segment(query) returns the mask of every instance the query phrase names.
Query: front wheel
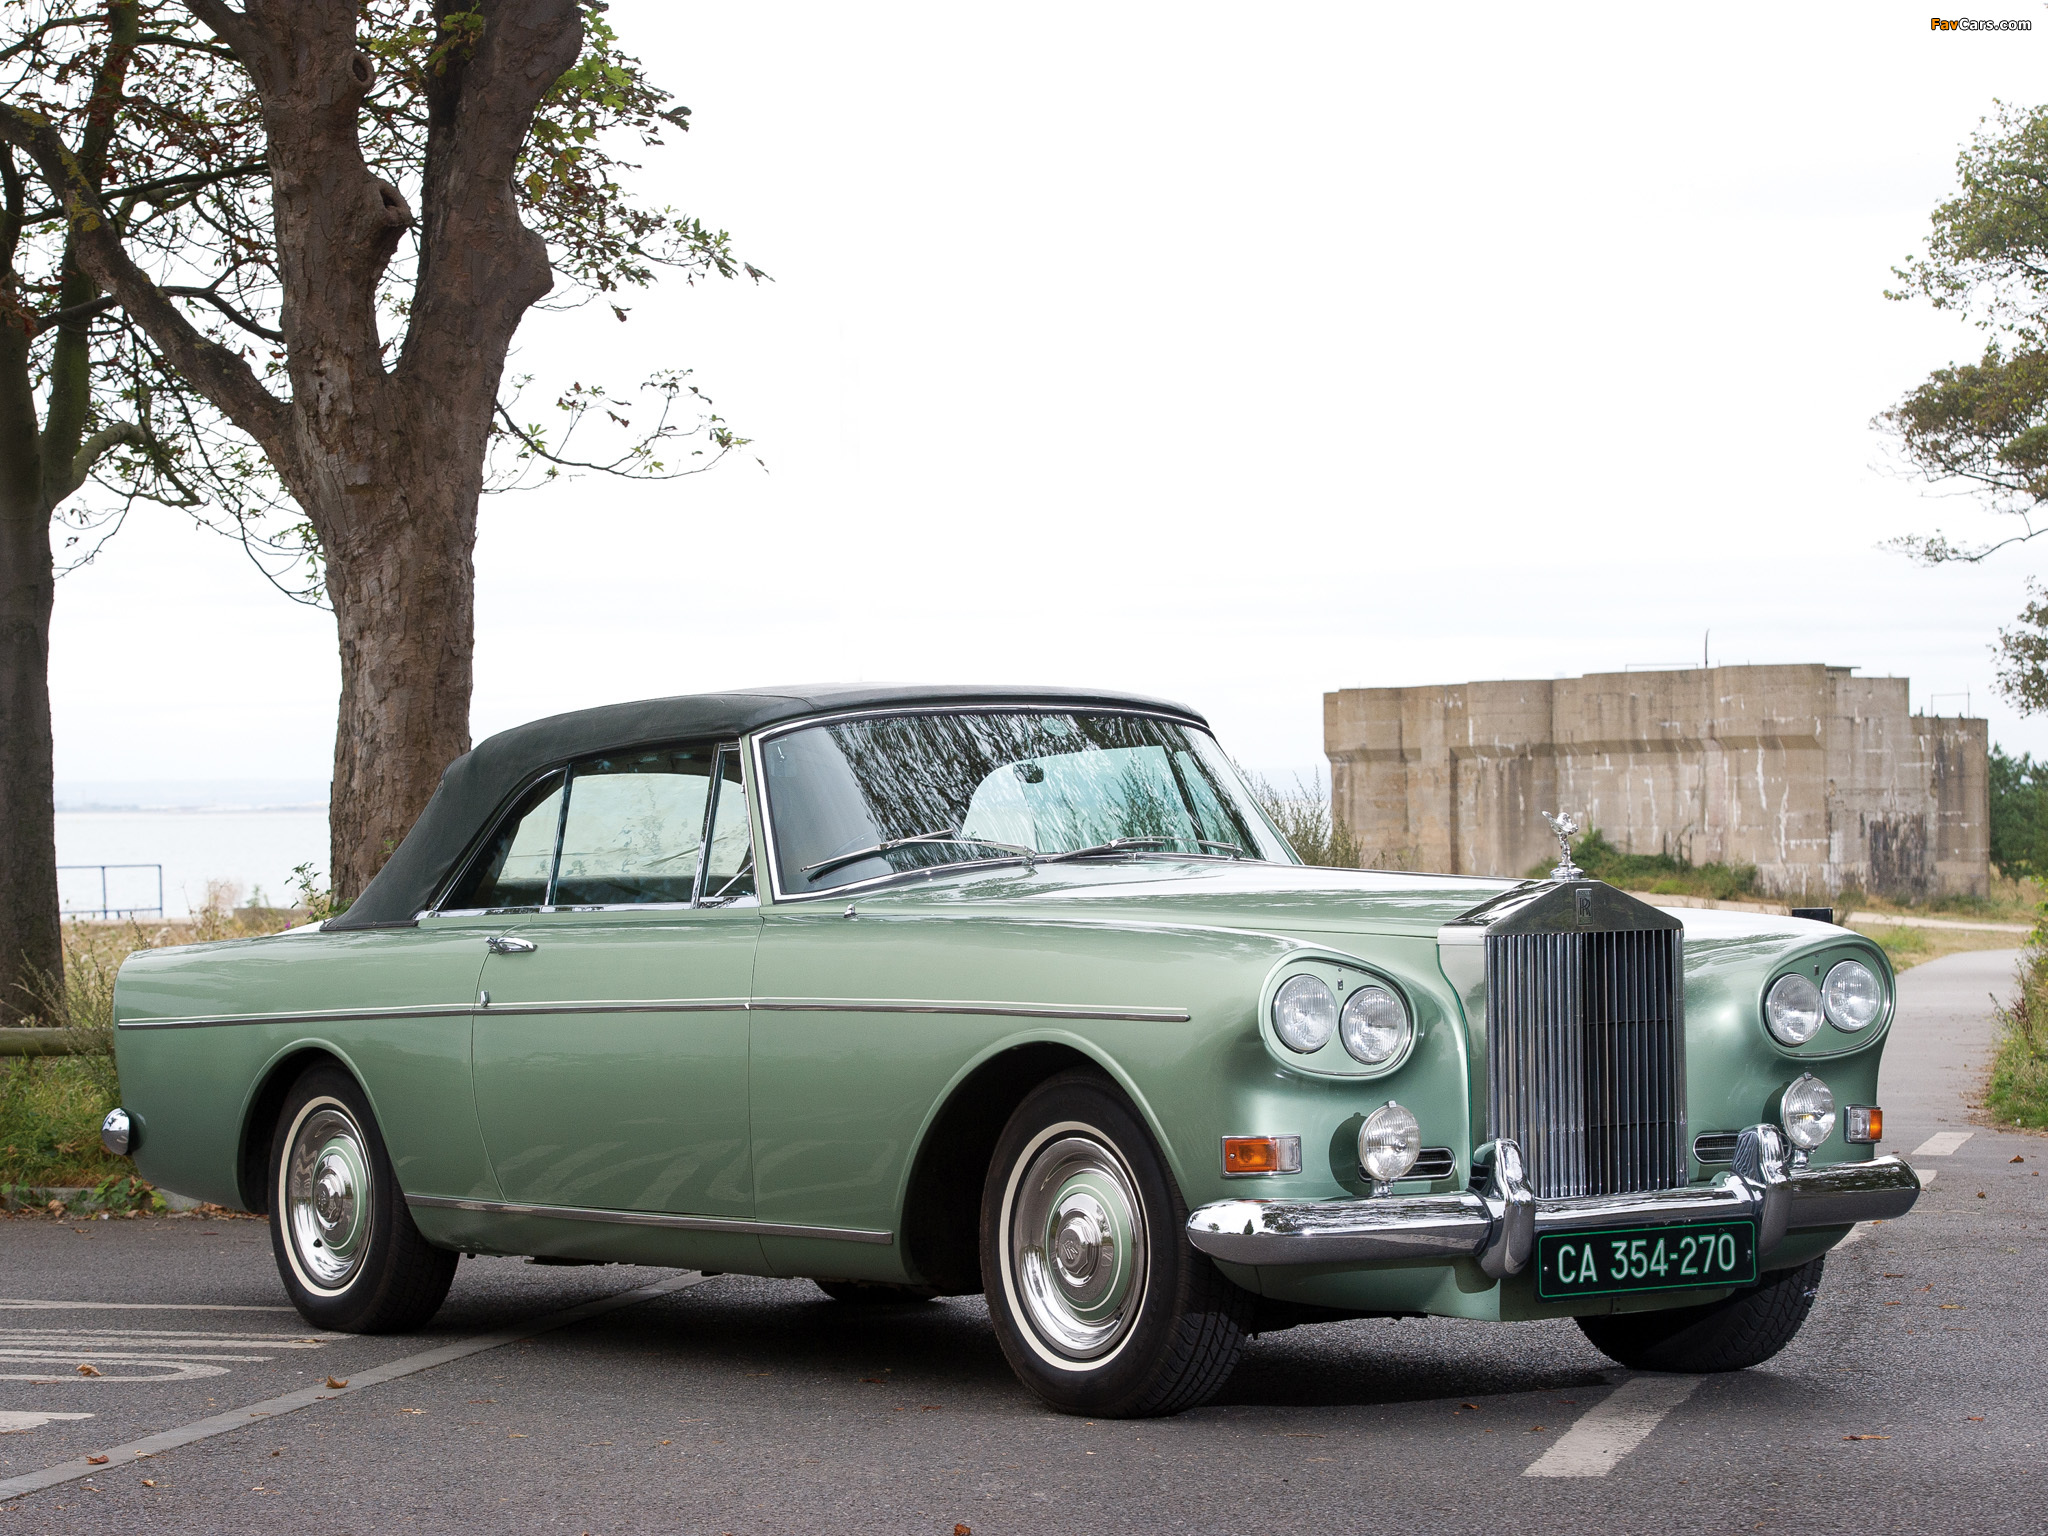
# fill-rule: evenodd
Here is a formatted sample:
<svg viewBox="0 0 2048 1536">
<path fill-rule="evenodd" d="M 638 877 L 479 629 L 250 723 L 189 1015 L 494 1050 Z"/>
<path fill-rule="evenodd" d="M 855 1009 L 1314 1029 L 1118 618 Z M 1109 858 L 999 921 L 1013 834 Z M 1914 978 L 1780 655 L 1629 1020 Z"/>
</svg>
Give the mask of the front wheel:
<svg viewBox="0 0 2048 1536">
<path fill-rule="evenodd" d="M 352 1077 L 336 1065 L 322 1064 L 305 1071 L 286 1096 L 272 1144 L 270 1201 L 272 1242 L 278 1269 L 294 1305 L 311 1324 L 332 1330 L 366 1333 L 405 1331 L 425 1323 L 439 1308 L 452 1282 L 458 1255 L 428 1245 L 410 1217 L 364 1093 Z"/>
<path fill-rule="evenodd" d="M 985 1182 L 981 1220 L 981 1266 L 992 1318 L 1003 1352 L 1022 1383 L 1056 1410 L 1102 1417 L 1157 1417 L 1200 1405 L 1222 1388 L 1242 1352 L 1254 1298 L 1228 1281 L 1185 1239 L 1186 1206 L 1142 1122 L 1115 1086 L 1094 1072 L 1074 1071 L 1054 1076 L 1027 1095 L 1002 1132 Z"/>
<path fill-rule="evenodd" d="M 1760 1364 L 1780 1352 L 1794 1337 L 1810 1312 L 1823 1274 L 1824 1254 L 1801 1266 L 1771 1274 L 1763 1282 L 1720 1301 L 1695 1307 L 1577 1319 L 1583 1334 L 1602 1352 L 1630 1369 L 1695 1374 L 1729 1372 Z"/>
</svg>

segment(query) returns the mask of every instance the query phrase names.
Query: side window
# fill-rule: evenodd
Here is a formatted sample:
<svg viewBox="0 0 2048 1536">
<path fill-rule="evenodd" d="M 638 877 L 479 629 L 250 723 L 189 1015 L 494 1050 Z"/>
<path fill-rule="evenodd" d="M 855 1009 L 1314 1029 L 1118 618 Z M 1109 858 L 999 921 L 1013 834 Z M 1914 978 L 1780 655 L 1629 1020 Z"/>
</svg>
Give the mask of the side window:
<svg viewBox="0 0 2048 1536">
<path fill-rule="evenodd" d="M 557 907 L 690 902 L 694 897 L 715 753 L 708 749 L 670 749 L 586 760 L 573 765 L 552 903 Z"/>
<path fill-rule="evenodd" d="M 718 781 L 702 891 L 705 902 L 721 904 L 755 897 L 756 885 L 750 830 L 738 751 L 729 747 L 719 753 Z"/>
<path fill-rule="evenodd" d="M 537 908 L 546 901 L 560 822 L 564 780 L 559 771 L 532 788 L 502 821 L 492 839 L 441 907 L 446 910 Z"/>
</svg>

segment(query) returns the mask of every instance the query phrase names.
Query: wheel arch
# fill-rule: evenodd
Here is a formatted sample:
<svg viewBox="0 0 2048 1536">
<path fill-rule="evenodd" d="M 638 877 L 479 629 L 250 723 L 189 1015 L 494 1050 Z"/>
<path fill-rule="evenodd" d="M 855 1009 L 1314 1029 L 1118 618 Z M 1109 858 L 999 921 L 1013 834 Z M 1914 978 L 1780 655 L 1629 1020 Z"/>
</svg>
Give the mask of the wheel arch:
<svg viewBox="0 0 2048 1536">
<path fill-rule="evenodd" d="M 275 1124 L 291 1086 L 312 1066 L 327 1062 L 348 1073 L 368 1098 L 368 1090 L 361 1075 L 337 1049 L 323 1042 L 299 1042 L 281 1051 L 261 1072 L 245 1107 L 237 1148 L 236 1178 L 243 1209 L 259 1215 L 269 1214 L 270 1151 Z"/>
<path fill-rule="evenodd" d="M 939 1097 L 918 1134 L 901 1202 L 900 1238 L 907 1267 L 915 1278 L 945 1294 L 976 1294 L 982 1290 L 979 1256 L 980 1203 L 986 1172 L 1002 1130 L 1022 1100 L 1041 1083 L 1063 1071 L 1086 1067 L 1104 1074 L 1128 1099 L 1178 1180 L 1173 1149 L 1145 1097 L 1118 1063 L 1087 1038 L 1065 1032 L 1002 1042 L 968 1065 Z"/>
</svg>

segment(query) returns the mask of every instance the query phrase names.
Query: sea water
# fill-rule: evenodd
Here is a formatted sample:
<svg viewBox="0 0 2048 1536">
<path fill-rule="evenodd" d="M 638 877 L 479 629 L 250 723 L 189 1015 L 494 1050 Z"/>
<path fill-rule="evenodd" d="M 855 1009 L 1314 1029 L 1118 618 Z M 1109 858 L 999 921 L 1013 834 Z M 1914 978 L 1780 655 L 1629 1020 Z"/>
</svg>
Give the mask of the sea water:
<svg viewBox="0 0 2048 1536">
<path fill-rule="evenodd" d="M 60 902 L 66 913 L 85 913 L 104 906 L 145 910 L 159 905 L 157 868 L 161 866 L 161 905 L 167 918 L 181 918 L 206 903 L 210 892 L 227 904 L 295 905 L 299 897 L 293 871 L 308 864 L 323 886 L 328 860 L 328 827 L 323 785 L 280 781 L 226 781 L 194 784 L 59 784 L 56 825 Z M 108 868 L 103 881 L 99 866 L 138 865 L 143 868 Z"/>
</svg>

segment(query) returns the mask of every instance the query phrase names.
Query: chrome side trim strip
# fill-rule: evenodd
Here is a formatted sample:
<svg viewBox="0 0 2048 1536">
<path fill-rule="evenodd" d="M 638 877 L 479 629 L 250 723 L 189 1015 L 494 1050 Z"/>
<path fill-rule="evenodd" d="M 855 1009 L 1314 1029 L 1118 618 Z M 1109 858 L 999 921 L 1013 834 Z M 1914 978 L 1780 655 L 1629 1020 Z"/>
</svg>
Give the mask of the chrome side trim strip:
<svg viewBox="0 0 2048 1536">
<path fill-rule="evenodd" d="M 120 1020 L 115 1026 L 119 1029 L 163 1029 L 285 1023 L 320 1023 L 442 1017 L 467 1017 L 475 1005 L 464 1003 L 448 1005 L 422 1005 L 325 1011 L 292 1011 L 252 1014 L 231 1014 Z"/>
<path fill-rule="evenodd" d="M 305 1024 L 419 1018 L 462 1017 L 472 1014 L 507 1015 L 685 1013 L 746 1011 L 940 1014 L 1080 1020 L 1185 1023 L 1192 1019 L 1188 1009 L 1133 1006 L 1014 1003 L 996 1001 L 785 997 L 621 1000 L 568 1000 L 540 1003 L 439 1005 L 327 1011 L 309 1011 L 123 1020 L 118 1029 L 158 1029 L 270 1024 Z"/>
<path fill-rule="evenodd" d="M 504 1202 L 422 1195 L 406 1195 L 407 1205 L 498 1215 L 526 1216 L 620 1225 L 766 1237 L 815 1238 L 885 1245 L 893 1245 L 893 1231 L 760 1222 L 754 1220 Z"/>
<path fill-rule="evenodd" d="M 1182 1023 L 1191 1021 L 1188 1009 L 1084 1004 L 1074 1005 L 967 1000 L 948 1000 L 772 997 L 752 999 L 752 1010 L 774 1012 L 836 1012 L 969 1015 L 1060 1019 Z"/>
<path fill-rule="evenodd" d="M 748 1010 L 749 998 L 733 998 L 618 1000 L 569 1000 L 529 1003 L 480 1003 L 474 1011 L 480 1016 L 526 1016 L 564 1014 L 628 1014 L 661 1013 L 740 1012 Z"/>
</svg>

